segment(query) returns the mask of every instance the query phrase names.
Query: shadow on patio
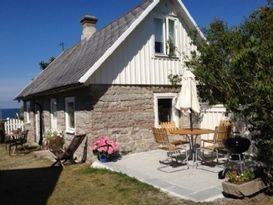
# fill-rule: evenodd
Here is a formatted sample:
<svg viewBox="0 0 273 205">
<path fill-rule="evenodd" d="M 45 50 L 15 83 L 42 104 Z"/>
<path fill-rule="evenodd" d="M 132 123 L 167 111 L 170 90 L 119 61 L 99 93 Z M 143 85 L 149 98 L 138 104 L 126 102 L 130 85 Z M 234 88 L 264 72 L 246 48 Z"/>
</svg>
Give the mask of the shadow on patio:
<svg viewBox="0 0 273 205">
<path fill-rule="evenodd" d="M 1 204 L 7 204 L 11 205 L 16 204 L 26 204 L 30 205 L 33 204 L 38 205 L 36 204 L 42 205 L 47 204 L 48 199 L 54 190 L 56 184 L 62 171 L 62 167 L 51 168 L 46 167 L 46 168 L 21 169 L 11 170 L 0 170 L 0 196 Z"/>
</svg>

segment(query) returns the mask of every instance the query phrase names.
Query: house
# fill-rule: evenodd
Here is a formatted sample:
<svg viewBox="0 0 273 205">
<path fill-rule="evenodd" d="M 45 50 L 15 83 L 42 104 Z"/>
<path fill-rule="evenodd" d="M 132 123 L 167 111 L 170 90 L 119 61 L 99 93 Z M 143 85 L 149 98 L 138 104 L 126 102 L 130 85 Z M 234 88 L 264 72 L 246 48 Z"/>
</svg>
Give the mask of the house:
<svg viewBox="0 0 273 205">
<path fill-rule="evenodd" d="M 177 124 L 181 123 L 178 112 L 174 107 L 174 103 L 180 88 L 179 86 L 172 86 L 168 79 L 168 74 L 181 74 L 185 66 L 184 57 L 190 54 L 195 48 L 191 43 L 189 32 L 196 29 L 200 38 L 204 37 L 190 14 L 180 0 L 144 0 L 141 4 L 100 30 L 96 31 L 97 18 L 93 16 L 84 16 L 81 21 L 83 29 L 80 42 L 65 51 L 60 55 L 25 88 L 21 92 L 16 98 L 24 101 L 26 129 L 29 129 L 33 140 L 41 143 L 43 133 L 47 130 L 64 130 L 67 140 L 71 139 L 74 134 L 87 133 L 90 144 L 95 137 L 102 135 L 108 135 L 116 139 L 122 152 L 136 152 L 148 150 L 155 146 L 151 131 L 151 127 L 157 126 L 162 121 L 174 120 Z"/>
</svg>

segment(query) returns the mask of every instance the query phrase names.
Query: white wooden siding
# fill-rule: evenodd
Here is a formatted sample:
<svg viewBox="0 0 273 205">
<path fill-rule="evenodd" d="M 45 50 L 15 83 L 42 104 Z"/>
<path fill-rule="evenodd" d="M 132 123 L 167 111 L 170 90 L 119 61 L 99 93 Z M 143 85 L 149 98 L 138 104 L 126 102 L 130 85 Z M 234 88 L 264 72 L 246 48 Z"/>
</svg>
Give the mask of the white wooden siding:
<svg viewBox="0 0 273 205">
<path fill-rule="evenodd" d="M 176 16 L 178 20 L 177 27 L 177 38 L 178 54 L 179 52 L 178 58 L 161 57 L 155 56 L 154 51 L 153 21 L 154 17 L 158 15 L 158 13 L 165 13 L 165 16 L 174 15 L 176 12 L 168 0 L 168 8 L 162 3 L 157 6 L 153 12 L 147 16 L 147 17 L 117 49 L 102 65 L 91 77 L 88 82 L 94 84 L 113 84 L 156 85 L 166 85 L 170 84 L 168 77 L 169 74 L 182 74 L 184 66 L 184 55 L 190 55 L 190 52 L 194 49 L 194 46 L 190 45 L 191 40 L 184 26 L 183 21 L 180 16 Z"/>
</svg>

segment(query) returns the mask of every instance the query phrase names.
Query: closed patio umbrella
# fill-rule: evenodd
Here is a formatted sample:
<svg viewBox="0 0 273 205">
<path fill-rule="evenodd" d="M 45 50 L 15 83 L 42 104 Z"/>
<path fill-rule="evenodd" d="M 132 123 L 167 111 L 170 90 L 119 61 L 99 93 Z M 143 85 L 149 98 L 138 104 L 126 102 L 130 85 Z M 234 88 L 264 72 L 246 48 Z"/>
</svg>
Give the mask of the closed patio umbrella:
<svg viewBox="0 0 273 205">
<path fill-rule="evenodd" d="M 179 111 L 180 110 L 184 113 L 189 113 L 190 115 L 190 126 L 191 130 L 193 129 L 192 116 L 192 114 L 193 112 L 198 113 L 200 112 L 200 107 L 197 95 L 197 90 L 196 85 L 195 76 L 191 71 L 187 70 L 186 70 L 183 75 L 182 78 L 182 85 L 180 93 L 179 92 L 178 96 L 175 108 L 176 107 Z"/>
</svg>

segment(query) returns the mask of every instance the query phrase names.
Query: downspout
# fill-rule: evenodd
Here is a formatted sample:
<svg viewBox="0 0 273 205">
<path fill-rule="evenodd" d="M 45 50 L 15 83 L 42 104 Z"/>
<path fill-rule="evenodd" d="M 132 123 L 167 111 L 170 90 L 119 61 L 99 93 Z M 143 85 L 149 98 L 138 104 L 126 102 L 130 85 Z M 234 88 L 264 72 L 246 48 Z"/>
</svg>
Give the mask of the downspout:
<svg viewBox="0 0 273 205">
<path fill-rule="evenodd" d="M 40 133 L 39 145 L 42 145 L 43 141 L 43 131 L 42 124 L 43 126 L 42 115 L 43 109 L 41 105 L 40 104 L 35 102 L 35 104 L 39 109 L 40 113 L 39 118 L 40 116 L 39 123 L 40 123 L 39 128 L 40 128 L 39 135 Z"/>
</svg>

